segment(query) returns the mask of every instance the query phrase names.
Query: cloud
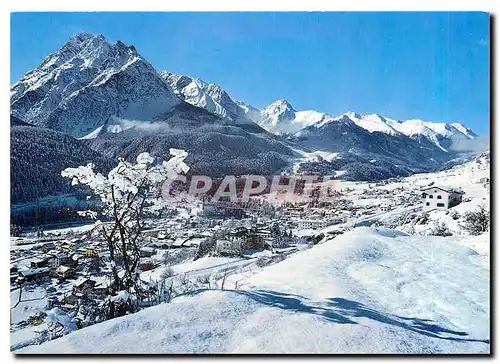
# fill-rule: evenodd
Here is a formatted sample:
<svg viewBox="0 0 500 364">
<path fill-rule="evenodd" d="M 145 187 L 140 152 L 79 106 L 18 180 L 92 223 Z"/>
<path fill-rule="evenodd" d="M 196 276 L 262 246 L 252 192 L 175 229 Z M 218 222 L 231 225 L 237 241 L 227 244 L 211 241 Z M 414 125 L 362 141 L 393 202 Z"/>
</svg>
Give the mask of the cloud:
<svg viewBox="0 0 500 364">
<path fill-rule="evenodd" d="M 135 128 L 136 130 L 148 132 L 168 131 L 172 131 L 172 127 L 166 123 L 146 121 L 126 119 L 113 116 L 110 123 L 108 125 L 107 130 L 111 132 L 120 132 L 128 129 Z"/>
<path fill-rule="evenodd" d="M 482 38 L 478 40 L 478 44 L 482 46 L 486 46 L 489 45 L 489 41 L 486 39 Z"/>
<path fill-rule="evenodd" d="M 478 153 L 484 152 L 490 149 L 490 139 L 489 135 L 487 136 L 479 136 L 473 139 L 459 139 L 454 141 L 451 146 L 450 150 L 461 152 Z"/>
<path fill-rule="evenodd" d="M 133 128 L 138 131 L 141 131 L 147 133 L 172 132 L 180 132 L 193 131 L 195 126 L 188 126 L 181 124 L 172 126 L 170 123 L 159 121 L 148 121 L 129 119 L 121 118 L 116 116 L 112 116 L 107 126 L 107 132 L 118 133 Z M 233 127 L 233 125 L 220 124 L 216 123 L 212 124 L 204 123 L 203 124 L 195 125 L 197 130 L 200 132 L 204 132 L 219 131 L 223 128 L 228 127 Z"/>
</svg>

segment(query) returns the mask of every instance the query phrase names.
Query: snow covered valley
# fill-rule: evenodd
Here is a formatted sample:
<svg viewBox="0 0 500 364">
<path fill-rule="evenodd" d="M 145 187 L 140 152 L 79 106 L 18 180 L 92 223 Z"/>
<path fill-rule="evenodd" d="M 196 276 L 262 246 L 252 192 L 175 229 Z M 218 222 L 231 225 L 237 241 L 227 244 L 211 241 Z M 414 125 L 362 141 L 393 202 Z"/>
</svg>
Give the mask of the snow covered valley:
<svg viewBox="0 0 500 364">
<path fill-rule="evenodd" d="M 248 279 L 239 290 L 200 290 L 174 299 L 171 303 L 163 304 L 86 328 L 38 346 L 29 346 L 15 353 L 489 353 L 489 263 L 472 248 L 457 242 L 457 237 L 410 236 L 400 232 L 383 228 L 359 227 L 262 270 Z M 477 237 L 461 237 L 460 240 L 481 239 L 486 245 L 490 238 L 487 233 Z"/>
</svg>

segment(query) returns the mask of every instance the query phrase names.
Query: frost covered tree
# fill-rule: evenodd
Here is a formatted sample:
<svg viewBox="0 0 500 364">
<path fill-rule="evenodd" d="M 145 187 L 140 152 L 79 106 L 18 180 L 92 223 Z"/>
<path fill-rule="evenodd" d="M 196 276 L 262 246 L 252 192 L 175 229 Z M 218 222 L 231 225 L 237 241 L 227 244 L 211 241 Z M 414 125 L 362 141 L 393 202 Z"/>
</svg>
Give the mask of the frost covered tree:
<svg viewBox="0 0 500 364">
<path fill-rule="evenodd" d="M 430 235 L 439 236 L 451 236 L 452 234 L 448 228 L 447 224 L 443 221 L 442 222 L 438 222 L 435 227 L 432 231 Z"/>
<path fill-rule="evenodd" d="M 89 326 L 101 321 L 104 317 L 103 318 L 103 313 L 99 305 L 98 299 L 96 295 L 91 291 L 89 290 L 84 292 L 81 298 L 78 302 L 77 311 L 77 316 L 82 317 L 81 325 L 85 327 L 85 326 Z"/>
<path fill-rule="evenodd" d="M 107 244 L 110 254 L 110 266 L 113 279 L 113 283 L 110 289 L 113 294 L 123 290 L 140 295 L 141 289 L 139 285 L 139 267 L 140 249 L 142 241 L 142 231 L 144 227 L 144 216 L 157 213 L 166 207 L 166 202 L 162 197 L 162 187 L 167 180 L 174 181 L 179 174 L 186 173 L 190 168 L 183 162 L 187 155 L 185 151 L 171 148 L 170 152 L 172 158 L 157 165 L 153 165 L 154 159 L 146 152 L 139 154 L 135 164 L 120 159 L 118 165 L 105 176 L 95 171 L 93 163 L 75 168 L 67 168 L 60 173 L 64 177 L 71 178 L 73 186 L 79 184 L 88 186 L 94 195 L 98 197 L 100 205 L 100 211 L 81 211 L 85 215 L 97 220 L 94 230 Z"/>
<path fill-rule="evenodd" d="M 59 308 L 55 307 L 47 312 L 47 316 L 45 320 L 47 324 L 49 332 L 50 340 L 67 334 L 77 330 L 78 328 L 74 319 L 72 318 L 66 313 Z"/>
<path fill-rule="evenodd" d="M 488 231 L 490 222 L 490 212 L 483 206 L 479 206 L 479 209 L 475 211 L 467 211 L 464 215 L 465 224 L 465 228 L 470 234 L 475 235 L 479 235 L 484 232 Z"/>
</svg>

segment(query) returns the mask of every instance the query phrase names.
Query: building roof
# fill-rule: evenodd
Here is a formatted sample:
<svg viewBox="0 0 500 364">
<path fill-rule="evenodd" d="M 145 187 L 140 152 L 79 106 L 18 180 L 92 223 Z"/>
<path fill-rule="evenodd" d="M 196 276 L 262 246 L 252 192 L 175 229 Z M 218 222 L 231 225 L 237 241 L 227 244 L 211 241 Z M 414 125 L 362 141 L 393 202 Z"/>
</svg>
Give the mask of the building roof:
<svg viewBox="0 0 500 364">
<path fill-rule="evenodd" d="M 37 257 L 33 259 L 29 262 L 34 263 L 43 263 L 47 261 L 47 258 L 45 257 Z"/>
<path fill-rule="evenodd" d="M 72 260 L 77 261 L 81 258 L 84 257 L 83 255 L 79 254 L 73 254 L 72 259 Z"/>
<path fill-rule="evenodd" d="M 60 273 L 64 273 L 70 270 L 71 268 L 67 266 L 62 265 L 60 266 L 56 269 L 56 272 Z"/>
<path fill-rule="evenodd" d="M 44 267 L 40 268 L 34 268 L 20 271 L 19 274 L 20 274 L 25 277 L 39 274 L 44 273 L 46 273 L 50 271 L 50 268 L 48 267 Z"/>
<path fill-rule="evenodd" d="M 455 193 L 464 194 L 464 192 L 460 189 L 448 186 L 438 185 L 432 185 L 430 186 L 426 186 L 421 188 L 421 191 L 425 191 L 430 189 L 435 188 L 442 190 L 449 193 Z"/>
<path fill-rule="evenodd" d="M 83 277 L 81 277 L 74 281 L 73 286 L 77 287 L 81 287 L 84 284 L 88 282 L 89 283 L 95 285 L 96 282 L 93 280 Z"/>
</svg>

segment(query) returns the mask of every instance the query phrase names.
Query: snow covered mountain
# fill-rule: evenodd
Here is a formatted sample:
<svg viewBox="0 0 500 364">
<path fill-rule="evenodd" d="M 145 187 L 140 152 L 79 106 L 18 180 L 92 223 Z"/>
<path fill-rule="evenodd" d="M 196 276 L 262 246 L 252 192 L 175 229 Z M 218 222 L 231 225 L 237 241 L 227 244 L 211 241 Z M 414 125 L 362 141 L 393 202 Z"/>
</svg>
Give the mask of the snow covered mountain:
<svg viewBox="0 0 500 364">
<path fill-rule="evenodd" d="M 321 128 L 328 124 L 340 122 L 347 123 L 351 122 L 370 132 L 380 132 L 391 136 L 404 135 L 416 140 L 427 139 L 445 152 L 455 140 L 475 138 L 476 134 L 462 124 L 456 123 L 438 123 L 415 120 L 398 121 L 376 114 L 365 115 L 349 112 L 336 117 L 315 110 L 298 111 L 286 100 L 281 99 L 261 110 L 255 108 L 243 102 L 235 101 L 222 87 L 198 79 L 165 71 L 158 73 L 134 48 L 119 41 L 112 45 L 101 35 L 82 33 L 73 37 L 58 51 L 48 56 L 38 68 L 25 74 L 22 79 L 11 87 L 11 114 L 25 122 L 62 131 L 76 137 L 94 138 L 104 130 L 115 131 L 124 129 L 122 125 L 115 126 L 117 119 L 148 121 L 164 121 L 166 113 L 175 114 L 175 107 L 185 102 L 228 120 L 235 124 L 255 122 L 267 131 L 279 135 L 300 135 L 304 129 L 311 127 Z M 190 120 L 197 120 L 197 109 L 191 109 Z M 111 125 L 106 125 L 113 116 L 116 122 Z"/>
<path fill-rule="evenodd" d="M 134 159 L 138 153 L 148 150 L 159 157 L 170 147 L 188 150 L 193 172 L 218 176 L 229 174 L 271 174 L 287 170 L 288 166 L 301 165 L 300 171 L 321 171 L 328 173 L 340 170 L 349 171 L 344 176 L 351 179 L 377 179 L 439 169 L 460 154 L 451 147 L 454 141 L 475 139 L 476 134 L 462 124 L 435 123 L 418 120 L 397 121 L 377 114 L 365 115 L 349 112 L 337 117 L 313 110 L 298 111 L 286 100 L 281 99 L 261 110 L 241 101 L 235 101 L 222 87 L 198 79 L 165 71 L 158 73 L 134 48 L 119 41 L 111 45 L 103 36 L 83 33 L 73 37 L 58 51 L 46 57 L 39 67 L 26 73 L 20 81 L 11 86 L 11 122 L 47 128 L 65 133 L 77 138 L 94 150 L 110 158 L 122 157 Z M 316 163 L 300 160 L 301 155 L 316 152 L 339 155 L 334 161 L 320 161 Z"/>
<path fill-rule="evenodd" d="M 184 75 L 179 75 L 166 71 L 161 71 L 160 75 L 180 98 L 190 104 L 204 109 L 210 112 L 235 121 L 245 117 L 245 113 L 235 101 L 234 102 L 227 92 L 217 85 L 208 83 L 200 79 L 194 78 Z"/>
<path fill-rule="evenodd" d="M 11 113 L 25 122 L 62 131 L 77 137 L 82 137 L 100 127 L 112 116 L 141 120 L 150 120 L 159 114 L 167 112 L 182 102 L 173 92 L 156 71 L 136 50 L 133 46 L 127 46 L 119 41 L 115 44 L 111 44 L 101 35 L 94 35 L 83 33 L 73 37 L 58 51 L 46 57 L 39 67 L 25 74 L 20 81 L 11 87 Z"/>
<path fill-rule="evenodd" d="M 260 110 L 256 108 L 251 105 L 241 101 L 236 101 L 236 103 L 243 111 L 243 112 L 247 118 L 256 123 L 260 120 Z"/>
<path fill-rule="evenodd" d="M 353 120 L 344 118 L 343 116 L 336 118 L 324 113 L 312 110 L 302 111 L 296 111 L 288 101 L 283 99 L 280 99 L 260 111 L 260 118 L 253 118 L 260 126 L 269 131 L 278 135 L 299 133 L 303 129 L 313 126 L 318 128 L 333 122 L 350 122 Z"/>
<path fill-rule="evenodd" d="M 11 124 L 35 127 L 30 134 L 51 135 L 50 131 L 62 132 L 80 140 L 75 144 L 73 138 L 61 139 L 61 143 L 89 146 L 91 151 L 106 158 L 124 157 L 133 160 L 141 152 L 148 150 L 156 157 L 163 157 L 169 149 L 176 146 L 187 151 L 193 172 L 215 176 L 250 173 L 270 175 L 285 167 L 295 153 L 279 138 L 261 128 L 247 118 L 243 109 L 231 99 L 227 93 L 217 86 L 183 76 L 177 76 L 165 72 L 160 75 L 134 48 L 119 41 L 111 45 L 103 36 L 83 33 L 73 37 L 58 51 L 46 57 L 39 67 L 25 74 L 20 81 L 11 86 Z M 55 194 L 59 192 L 52 183 L 43 193 Z M 54 175 L 46 176 L 47 179 L 59 179 L 59 170 Z M 30 169 L 29 164 L 24 164 L 26 172 Z M 49 138 L 40 137 L 42 143 Z M 61 150 L 70 149 L 60 145 Z M 38 170 L 34 164 L 32 170 Z"/>
<path fill-rule="evenodd" d="M 472 139 L 478 136 L 464 125 L 459 123 L 445 123 L 429 122 L 415 119 L 402 121 L 398 121 L 378 114 L 360 114 L 353 112 L 348 112 L 336 117 L 331 116 L 327 114 L 312 110 L 304 111 L 296 111 L 288 101 L 281 99 L 263 109 L 260 114 L 260 119 L 256 121 L 260 126 L 269 131 L 278 135 L 289 134 L 300 134 L 303 129 L 310 127 L 320 128 L 330 123 L 343 122 L 351 122 L 371 133 L 376 132 L 384 133 L 391 136 L 404 135 L 413 139 L 419 140 L 423 137 L 444 151 L 448 151 L 448 149 L 454 141 L 462 139 Z"/>
</svg>

